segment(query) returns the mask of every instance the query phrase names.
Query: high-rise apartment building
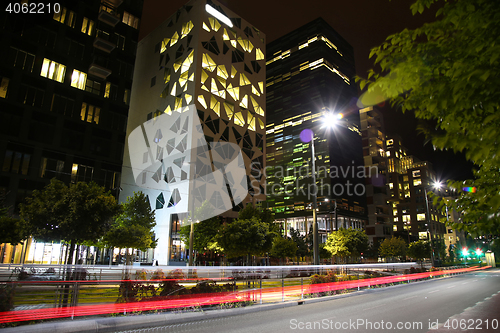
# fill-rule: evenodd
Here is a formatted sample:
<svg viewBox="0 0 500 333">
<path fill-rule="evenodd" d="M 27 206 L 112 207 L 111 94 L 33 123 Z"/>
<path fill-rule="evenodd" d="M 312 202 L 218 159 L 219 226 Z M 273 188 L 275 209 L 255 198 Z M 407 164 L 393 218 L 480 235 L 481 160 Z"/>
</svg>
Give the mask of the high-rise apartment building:
<svg viewBox="0 0 500 333">
<path fill-rule="evenodd" d="M 443 216 L 440 210 L 433 206 L 426 193 L 434 190 L 433 185 L 436 181 L 436 176 L 429 161 L 421 161 L 415 157 L 408 154 L 406 149 L 402 145 L 401 139 L 398 135 L 387 136 L 388 179 L 387 182 L 390 193 L 390 201 L 392 205 L 393 231 L 395 236 L 399 236 L 405 239 L 409 242 L 421 239 L 426 240 L 438 238 L 441 239 L 446 232 L 445 224 L 439 221 Z"/>
<path fill-rule="evenodd" d="M 391 207 L 388 202 L 389 198 L 387 191 L 388 190 L 386 182 L 387 170 L 387 155 L 386 138 L 383 115 L 376 107 L 371 106 L 360 110 L 360 115 L 364 163 L 367 170 L 373 170 L 373 174 L 366 179 L 366 187 L 368 223 L 365 229 L 371 243 L 375 245 L 380 243 L 386 238 L 390 238 L 393 233 L 391 214 Z"/>
<path fill-rule="evenodd" d="M 286 233 L 291 227 L 307 234 L 311 229 L 312 219 L 312 192 L 311 143 L 301 139 L 304 130 L 313 130 L 314 136 L 318 207 L 318 223 L 322 241 L 326 239 L 327 232 L 342 227 L 363 228 L 366 222 L 365 193 L 364 185 L 365 179 L 362 154 L 359 112 L 356 106 L 357 92 L 353 79 L 355 72 L 353 48 L 339 34 L 322 19 L 319 18 L 268 44 L 266 60 L 267 114 L 267 203 L 274 212 L 276 220 L 282 223 Z M 340 123 L 332 129 L 323 128 L 323 117 L 330 113 L 337 114 L 342 113 L 344 117 Z"/>
<path fill-rule="evenodd" d="M 0 190 L 6 194 L 6 205 L 11 206 L 15 215 L 19 204 L 36 189 L 41 189 L 54 177 L 68 183 L 80 181 L 94 181 L 117 194 L 119 186 L 134 62 L 138 37 L 138 30 L 143 4 L 141 0 L 77 0 L 50 3 L 41 9 L 38 5 L 36 13 L 23 13 L 22 6 L 30 9 L 28 1 L 21 1 L 26 5 L 11 3 L 10 10 L 2 10 L 0 17 L 2 51 L 0 55 L 0 166 Z M 60 244 L 38 244 L 36 255 L 31 241 L 22 246 L 3 245 L 0 260 L 4 262 L 20 262 L 22 252 L 28 261 L 56 263 L 60 252 Z"/>
<path fill-rule="evenodd" d="M 162 264 L 178 264 L 186 261 L 186 252 L 179 235 L 180 226 L 185 222 L 196 223 L 195 209 L 207 201 L 214 210 L 212 216 L 237 217 L 237 211 L 246 202 L 264 200 L 264 196 L 265 102 L 265 35 L 248 22 L 216 1 L 206 0 L 191 0 L 141 41 L 138 46 L 127 129 L 127 143 L 124 160 L 121 195 L 125 198 L 135 191 L 142 191 L 147 195 L 156 214 L 155 237 L 159 240 L 153 256 Z"/>
</svg>

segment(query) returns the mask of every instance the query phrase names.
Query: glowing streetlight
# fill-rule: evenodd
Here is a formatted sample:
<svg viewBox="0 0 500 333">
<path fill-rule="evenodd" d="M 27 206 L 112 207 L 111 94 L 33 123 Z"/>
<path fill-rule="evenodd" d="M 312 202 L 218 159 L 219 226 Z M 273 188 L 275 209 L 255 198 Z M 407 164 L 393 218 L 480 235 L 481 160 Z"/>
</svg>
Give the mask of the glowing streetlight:
<svg viewBox="0 0 500 333">
<path fill-rule="evenodd" d="M 434 248 L 432 238 L 432 232 L 430 215 L 430 211 L 428 198 L 428 194 L 427 190 L 429 186 L 427 186 L 425 188 L 424 186 L 425 200 L 426 204 L 427 216 L 428 229 L 427 231 L 430 242 L 431 248 L 431 265 L 434 266 L 434 259 L 435 261 L 434 254 Z M 443 187 L 443 183 L 439 181 L 434 181 L 430 186 L 434 189 L 440 189 Z"/>
<path fill-rule="evenodd" d="M 302 142 L 306 143 L 311 142 L 311 152 L 312 156 L 311 160 L 312 164 L 313 205 L 313 264 L 318 266 L 320 262 L 319 257 L 319 242 L 317 216 L 317 193 L 315 159 L 314 132 L 310 129 L 304 129 L 300 134 L 300 138 Z M 337 125 L 339 120 L 343 118 L 343 114 L 339 113 L 335 114 L 330 112 L 326 112 L 323 117 L 322 122 L 321 128 L 326 128 L 324 127 L 332 128 Z"/>
</svg>

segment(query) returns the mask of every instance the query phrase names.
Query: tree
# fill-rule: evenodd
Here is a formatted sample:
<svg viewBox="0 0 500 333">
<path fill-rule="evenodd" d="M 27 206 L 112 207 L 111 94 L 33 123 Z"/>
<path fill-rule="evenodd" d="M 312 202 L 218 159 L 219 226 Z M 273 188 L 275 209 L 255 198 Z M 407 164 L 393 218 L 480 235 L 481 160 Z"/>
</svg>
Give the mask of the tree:
<svg viewBox="0 0 500 333">
<path fill-rule="evenodd" d="M 270 255 L 281 260 L 287 257 L 292 257 L 296 255 L 297 251 L 297 246 L 293 240 L 289 238 L 279 237 L 279 236 L 274 238 L 271 250 L 270 251 Z"/>
<path fill-rule="evenodd" d="M 417 119 L 432 121 L 436 125 L 421 128 L 436 148 L 461 152 L 478 167 L 474 180 L 467 181 L 465 186 L 476 186 L 477 193 L 463 192 L 458 202 L 448 200 L 448 208 L 464 212 L 462 217 L 463 225 L 454 225 L 475 234 L 499 233 L 500 219 L 500 183 L 498 176 L 500 165 L 500 147 L 498 130 L 500 126 L 500 72 L 500 45 L 497 40 L 500 33 L 500 2 L 488 0 L 418 0 L 410 7 L 414 15 L 436 3 L 443 4 L 437 11 L 437 20 L 414 30 L 406 29 L 399 33 L 389 36 L 384 43 L 371 51 L 370 57 L 374 56 L 380 71 L 370 70 L 367 79 L 358 79 L 361 89 L 368 88 L 360 102 L 372 105 L 387 99 L 404 111 L 412 111 Z M 465 184 L 453 183 L 458 190 Z"/>
<path fill-rule="evenodd" d="M 272 212 L 268 209 L 264 209 L 261 204 L 255 206 L 255 208 L 252 204 L 248 204 L 239 212 L 238 217 L 240 219 L 250 219 L 253 217 L 255 217 L 261 221 L 268 224 L 270 232 L 278 234 L 280 230 L 278 224 L 274 223 L 274 218 Z"/>
<path fill-rule="evenodd" d="M 128 197 L 126 201 L 122 206 L 122 210 L 121 214 L 117 216 L 109 231 L 103 236 L 103 242 L 109 246 L 122 248 L 126 248 L 126 264 L 131 265 L 131 259 L 128 250 L 129 248 L 138 249 L 145 252 L 148 248 L 156 247 L 156 240 L 154 240 L 154 234 L 153 229 L 156 224 L 155 217 L 155 211 L 151 209 L 149 201 L 144 192 L 134 192 L 133 197 Z"/>
<path fill-rule="evenodd" d="M 305 239 L 306 237 L 301 235 L 299 231 L 294 229 L 295 228 L 290 228 L 290 234 L 291 238 L 297 246 L 296 256 L 301 257 L 308 255 L 309 251 L 309 249 Z"/>
<path fill-rule="evenodd" d="M 0 243 L 9 243 L 15 245 L 20 243 L 24 240 L 30 236 L 25 222 L 22 220 L 14 218 L 10 216 L 8 207 L 4 207 L 4 195 L 0 195 Z"/>
<path fill-rule="evenodd" d="M 270 232 L 268 223 L 262 222 L 257 217 L 253 217 L 250 219 L 237 219 L 224 225 L 221 229 L 216 238 L 217 242 L 221 247 L 228 258 L 232 258 L 241 256 L 260 255 L 270 251 L 272 244 L 272 240 L 275 234 Z"/>
<path fill-rule="evenodd" d="M 407 248 L 407 245 L 405 241 L 399 237 L 390 237 L 392 238 L 387 238 L 380 244 L 379 251 L 380 256 L 384 258 L 393 258 L 405 256 Z"/>
<path fill-rule="evenodd" d="M 420 241 L 413 242 L 409 244 L 407 252 L 407 255 L 412 258 L 418 261 L 419 259 L 421 262 L 422 267 L 424 263 L 421 261 L 425 258 L 429 258 L 431 255 L 431 247 L 429 242 L 428 241 L 418 240 Z"/>
<path fill-rule="evenodd" d="M 119 206 L 113 196 L 102 187 L 93 182 L 89 183 L 80 182 L 67 186 L 57 179 L 53 179 L 43 190 L 34 190 L 31 197 L 26 198 L 26 203 L 20 205 L 21 217 L 26 221 L 33 236 L 45 240 L 64 240 L 70 243 L 68 262 L 72 262 L 75 245 L 88 241 L 96 241 L 100 238 L 109 230 L 112 218 L 119 210 Z"/>
<path fill-rule="evenodd" d="M 333 256 L 337 256 L 347 260 L 347 257 L 351 256 L 352 257 L 358 256 L 362 253 L 368 249 L 368 237 L 364 231 L 350 228 L 348 229 L 340 228 L 340 229 L 331 233 L 328 238 L 325 247 Z"/>
<path fill-rule="evenodd" d="M 213 216 L 213 208 L 209 202 L 205 201 L 201 206 L 196 208 L 192 218 L 193 221 L 201 221 L 193 225 L 194 230 L 193 235 L 193 249 L 198 252 L 211 251 L 218 252 L 220 249 L 215 238 L 222 226 L 222 222 L 220 218 L 216 216 L 201 220 L 200 219 L 207 216 Z M 180 232 L 181 239 L 187 247 L 189 247 L 189 243 L 191 224 L 187 224 L 182 226 Z"/>
</svg>

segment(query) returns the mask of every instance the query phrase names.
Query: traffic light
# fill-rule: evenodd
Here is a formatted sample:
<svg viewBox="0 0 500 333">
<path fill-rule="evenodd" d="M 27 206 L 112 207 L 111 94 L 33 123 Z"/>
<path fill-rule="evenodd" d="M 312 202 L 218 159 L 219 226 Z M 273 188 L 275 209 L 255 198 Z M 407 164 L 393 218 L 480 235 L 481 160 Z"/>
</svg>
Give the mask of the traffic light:
<svg viewBox="0 0 500 333">
<path fill-rule="evenodd" d="M 476 250 L 476 254 L 479 258 L 482 254 L 482 250 L 479 248 L 477 248 Z"/>
<path fill-rule="evenodd" d="M 462 250 L 462 255 L 465 257 L 467 257 L 469 253 L 468 254 L 468 250 L 465 246 Z"/>
</svg>

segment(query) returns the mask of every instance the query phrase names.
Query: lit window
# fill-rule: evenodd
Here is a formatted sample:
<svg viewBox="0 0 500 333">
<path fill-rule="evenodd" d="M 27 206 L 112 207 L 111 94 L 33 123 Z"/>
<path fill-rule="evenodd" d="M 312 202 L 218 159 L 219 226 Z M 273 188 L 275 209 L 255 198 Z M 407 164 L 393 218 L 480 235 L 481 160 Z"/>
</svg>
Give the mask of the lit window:
<svg viewBox="0 0 500 333">
<path fill-rule="evenodd" d="M 63 7 L 59 12 L 54 12 L 53 19 L 59 22 L 64 23 L 66 16 L 66 12 L 67 12 L 66 8 Z"/>
<path fill-rule="evenodd" d="M 123 100 L 126 105 L 129 105 L 130 99 L 130 89 L 125 89 L 124 94 L 124 100 Z"/>
<path fill-rule="evenodd" d="M 73 28 L 75 27 L 76 19 L 76 13 L 63 7 L 58 13 L 54 12 L 53 19 L 59 22 L 67 25 Z"/>
<path fill-rule="evenodd" d="M 138 29 L 139 23 L 139 19 L 133 15 L 125 11 L 123 15 L 123 17 L 122 22 L 136 29 Z"/>
<path fill-rule="evenodd" d="M 237 125 L 241 126 L 245 126 L 245 121 L 241 112 L 238 112 L 234 114 L 234 123 Z"/>
<path fill-rule="evenodd" d="M 44 58 L 40 75 L 47 78 L 57 81 L 62 83 L 64 81 L 64 77 L 66 68 L 67 67 L 63 65 L 48 59 Z"/>
<path fill-rule="evenodd" d="M 75 69 L 72 74 L 71 81 L 71 86 L 82 90 L 85 90 L 87 77 L 87 74 L 83 72 L 79 71 Z"/>
<path fill-rule="evenodd" d="M 2 78 L 0 86 L 0 97 L 2 98 L 6 98 L 9 83 L 9 79 L 4 77 L 5 78 Z"/>
<path fill-rule="evenodd" d="M 99 122 L 100 112 L 100 108 L 94 106 L 83 102 L 82 104 L 80 117 L 82 121 L 85 121 L 89 123 L 93 123 L 98 124 Z"/>
<path fill-rule="evenodd" d="M 414 179 L 413 182 L 413 186 L 418 186 L 422 184 L 422 182 L 420 178 L 416 179 Z"/>
<path fill-rule="evenodd" d="M 182 26 L 181 35 L 181 39 L 188 35 L 190 31 L 191 31 L 194 26 L 192 22 L 193 21 L 189 21 L 189 22 L 183 24 Z"/>
<path fill-rule="evenodd" d="M 90 36 L 93 34 L 94 22 L 86 17 L 85 16 L 83 20 L 81 32 L 86 34 Z"/>
<path fill-rule="evenodd" d="M 74 184 L 75 183 L 79 181 L 84 181 L 88 182 L 92 181 L 94 168 L 90 166 L 81 165 L 77 164 L 73 164 L 72 169 L 71 176 L 71 180 Z"/>
</svg>

